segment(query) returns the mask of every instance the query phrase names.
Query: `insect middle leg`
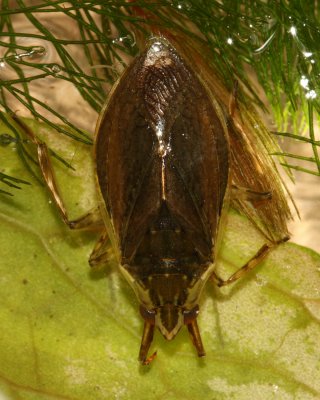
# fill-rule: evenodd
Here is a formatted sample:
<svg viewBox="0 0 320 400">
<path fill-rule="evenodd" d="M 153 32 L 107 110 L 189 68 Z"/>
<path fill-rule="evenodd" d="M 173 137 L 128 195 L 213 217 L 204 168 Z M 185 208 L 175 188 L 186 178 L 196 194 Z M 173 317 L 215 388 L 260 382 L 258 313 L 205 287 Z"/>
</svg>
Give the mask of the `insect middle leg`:
<svg viewBox="0 0 320 400">
<path fill-rule="evenodd" d="M 89 264 L 93 267 L 99 264 L 106 263 L 108 257 L 109 239 L 98 207 L 96 207 L 81 217 L 75 220 L 69 220 L 68 214 L 61 195 L 57 185 L 52 164 L 51 162 L 47 145 L 36 137 L 32 131 L 21 119 L 16 116 L 12 116 L 15 121 L 24 132 L 32 143 L 37 147 L 37 155 L 41 173 L 53 199 L 61 215 L 63 220 L 70 229 L 82 229 L 103 231 L 89 259 Z"/>
<path fill-rule="evenodd" d="M 226 286 L 236 281 L 252 270 L 263 261 L 270 251 L 277 247 L 280 244 L 285 242 L 289 240 L 289 236 L 272 243 L 267 243 L 262 246 L 258 251 L 245 265 L 240 268 L 226 280 L 224 280 L 218 276 L 214 271 L 212 275 L 212 279 L 216 282 L 218 287 Z"/>
</svg>

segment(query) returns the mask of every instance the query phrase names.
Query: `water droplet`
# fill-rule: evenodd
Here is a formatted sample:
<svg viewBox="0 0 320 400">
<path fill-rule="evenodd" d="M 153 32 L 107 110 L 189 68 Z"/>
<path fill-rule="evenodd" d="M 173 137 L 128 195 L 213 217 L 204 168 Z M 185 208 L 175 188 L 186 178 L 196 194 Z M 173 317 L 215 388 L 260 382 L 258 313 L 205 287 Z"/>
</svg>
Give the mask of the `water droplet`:
<svg viewBox="0 0 320 400">
<path fill-rule="evenodd" d="M 20 52 L 14 52 L 13 50 L 13 54 L 3 57 L 2 61 L 9 60 L 18 62 L 23 61 L 27 61 L 25 62 L 31 61 L 29 60 L 34 61 L 34 59 L 41 58 L 46 52 L 45 48 L 42 46 L 31 46 L 30 48 L 24 51 Z"/>
<path fill-rule="evenodd" d="M 317 92 L 316 94 L 315 90 L 309 90 L 306 94 L 306 98 L 310 100 L 312 100 L 316 98 L 317 96 Z"/>
<path fill-rule="evenodd" d="M 307 58 L 311 57 L 313 53 L 312 52 L 308 52 L 307 51 L 303 52 L 304 57 Z"/>
<path fill-rule="evenodd" d="M 47 66 L 51 73 L 52 72 L 54 74 L 56 74 L 60 72 L 61 72 L 61 67 L 57 64 L 50 64 L 52 65 L 47 65 Z"/>
<path fill-rule="evenodd" d="M 300 80 L 300 84 L 303 88 L 308 89 L 309 81 L 309 79 L 308 79 L 303 75 Z"/>
<path fill-rule="evenodd" d="M 189 10 L 188 11 L 192 9 L 192 4 L 188 1 L 184 1 L 178 4 L 178 8 L 185 10 Z"/>
<path fill-rule="evenodd" d="M 156 42 L 152 45 L 151 49 L 156 53 L 160 51 L 161 49 L 161 43 Z"/>
<path fill-rule="evenodd" d="M 121 36 L 112 40 L 112 44 L 122 44 L 127 47 L 133 47 L 136 45 L 136 41 L 135 36 L 134 34 L 127 34 L 129 35 Z"/>
<path fill-rule="evenodd" d="M 289 33 L 293 36 L 295 37 L 297 34 L 297 30 L 295 26 L 291 26 L 289 30 Z"/>
<path fill-rule="evenodd" d="M 227 44 L 232 45 L 233 43 L 233 39 L 229 37 L 228 39 L 227 37 Z"/>
<path fill-rule="evenodd" d="M 31 47 L 30 48 L 30 58 L 35 59 L 40 59 L 44 56 L 45 56 L 47 52 L 46 51 L 45 47 L 41 46 L 33 46 Z"/>
</svg>

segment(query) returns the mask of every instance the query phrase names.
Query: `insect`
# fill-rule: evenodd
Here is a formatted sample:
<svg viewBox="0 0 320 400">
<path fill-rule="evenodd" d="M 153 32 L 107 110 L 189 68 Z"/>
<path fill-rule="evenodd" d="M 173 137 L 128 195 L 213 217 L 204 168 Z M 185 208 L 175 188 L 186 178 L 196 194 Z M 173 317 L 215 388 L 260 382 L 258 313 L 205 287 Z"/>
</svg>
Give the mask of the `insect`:
<svg viewBox="0 0 320 400">
<path fill-rule="evenodd" d="M 197 321 L 201 292 L 207 281 L 212 278 L 221 286 L 233 282 L 261 261 L 273 246 L 288 239 L 285 222 L 289 214 L 283 199 L 283 192 L 275 186 L 273 173 L 264 178 L 267 167 L 257 165 L 262 158 L 246 148 L 247 138 L 220 106 L 212 93 L 174 47 L 166 40 L 158 37 L 151 40 L 145 51 L 133 61 L 112 90 L 98 120 L 95 141 L 95 160 L 98 189 L 100 193 L 99 213 L 92 212 L 76 221 L 69 221 L 55 181 L 46 146 L 29 131 L 28 135 L 37 146 L 39 162 L 43 175 L 66 223 L 72 228 L 96 225 L 102 227 L 102 234 L 90 258 L 91 266 L 106 261 L 106 250 L 111 240 L 121 271 L 132 287 L 140 303 L 140 312 L 145 323 L 138 360 L 147 365 L 155 356 L 147 357 L 156 327 L 167 340 L 172 340 L 182 327 L 186 326 L 199 356 L 205 355 Z M 214 269 L 223 228 L 224 217 L 230 201 L 251 218 L 260 231 L 265 226 L 266 243 L 251 260 L 225 281 L 216 275 Z"/>
</svg>

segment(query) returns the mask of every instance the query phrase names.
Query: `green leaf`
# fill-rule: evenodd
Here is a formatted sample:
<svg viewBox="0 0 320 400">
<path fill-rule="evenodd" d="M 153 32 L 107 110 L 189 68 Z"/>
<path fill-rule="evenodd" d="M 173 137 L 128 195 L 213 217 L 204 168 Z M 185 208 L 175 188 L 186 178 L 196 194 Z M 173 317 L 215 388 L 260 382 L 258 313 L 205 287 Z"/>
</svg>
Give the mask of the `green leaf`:
<svg viewBox="0 0 320 400">
<path fill-rule="evenodd" d="M 137 360 L 142 330 L 137 301 L 130 288 L 120 275 L 116 263 L 112 258 L 104 271 L 90 271 L 87 261 L 97 237 L 96 233 L 71 232 L 64 226 L 45 189 L 34 180 L 31 186 L 26 186 L 11 197 L 0 194 L 0 245 L 1 251 L 0 272 L 0 387 L 9 399 L 41 400 L 58 399 L 88 400 L 117 399 L 238 399 L 320 399 L 320 302 L 319 298 L 320 278 L 320 256 L 312 251 L 290 243 L 280 246 L 254 271 L 230 287 L 219 289 L 208 283 L 202 297 L 199 324 L 207 354 L 204 359 L 199 360 L 184 328 L 172 342 L 166 342 L 157 331 L 151 351 L 158 350 L 158 356 L 149 367 L 141 367 Z M 75 172 L 53 159 L 59 184 L 72 218 L 79 216 L 95 204 L 94 178 L 90 148 L 61 135 L 42 125 L 33 124 L 36 133 L 47 140 L 51 148 L 75 167 Z M 247 220 L 231 210 L 217 269 L 221 276 L 227 277 L 253 255 L 264 241 Z M 31 180 L 12 144 L 0 148 L 1 172 L 26 180 Z"/>
</svg>

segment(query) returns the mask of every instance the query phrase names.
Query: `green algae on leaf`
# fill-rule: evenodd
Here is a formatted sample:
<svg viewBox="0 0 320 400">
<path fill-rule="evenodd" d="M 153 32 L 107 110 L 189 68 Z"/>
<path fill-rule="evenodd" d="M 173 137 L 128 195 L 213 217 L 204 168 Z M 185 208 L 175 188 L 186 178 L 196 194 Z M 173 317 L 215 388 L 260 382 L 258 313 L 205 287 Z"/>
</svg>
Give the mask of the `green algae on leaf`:
<svg viewBox="0 0 320 400">
<path fill-rule="evenodd" d="M 232 286 L 220 289 L 209 284 L 203 294 L 199 322 L 207 355 L 204 359 L 198 360 L 185 328 L 173 342 L 167 342 L 157 333 L 151 351 L 158 350 L 158 357 L 150 367 L 141 367 L 137 360 L 142 324 L 138 311 L 138 304 L 130 288 L 120 275 L 112 256 L 104 271 L 90 271 L 87 261 L 97 237 L 95 233 L 71 232 L 63 224 L 44 187 L 32 180 L 32 186 L 26 186 L 11 197 L 0 195 L 0 252 L 0 322 L 0 387 L 9 399 L 96 399 L 196 399 L 297 399 L 318 399 L 320 395 L 320 294 L 320 256 L 309 250 L 290 243 L 280 246 L 254 271 Z M 36 133 L 50 142 L 50 146 L 73 165 L 75 172 L 54 161 L 59 183 L 72 217 L 77 217 L 95 204 L 94 183 L 90 148 L 67 138 L 58 138 L 54 131 L 42 125 L 33 124 Z M 263 239 L 245 218 L 230 210 L 227 229 L 217 268 L 220 276 L 227 276 L 248 260 L 262 244 Z M 0 147 L 1 171 L 26 180 L 30 179 L 15 151 L 14 143 L 6 147 Z"/>
</svg>

